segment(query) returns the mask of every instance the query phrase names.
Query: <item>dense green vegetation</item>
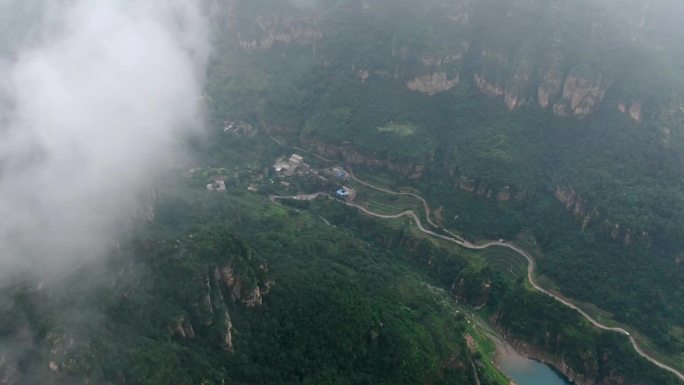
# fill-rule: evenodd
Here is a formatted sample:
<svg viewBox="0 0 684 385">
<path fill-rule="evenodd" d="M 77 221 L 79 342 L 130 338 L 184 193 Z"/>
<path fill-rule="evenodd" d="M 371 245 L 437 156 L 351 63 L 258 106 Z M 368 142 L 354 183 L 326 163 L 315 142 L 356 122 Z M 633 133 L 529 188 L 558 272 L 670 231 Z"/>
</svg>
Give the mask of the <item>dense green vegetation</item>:
<svg viewBox="0 0 684 385">
<path fill-rule="evenodd" d="M 679 7 L 667 2 L 653 2 L 648 13 L 635 3 L 585 1 L 575 4 L 533 1 L 420 2 L 373 1 L 366 6 L 354 0 L 320 2 L 319 7 L 279 9 L 281 23 L 262 26 L 262 33 L 275 30 L 285 34 L 293 32 L 285 20 L 317 35 L 313 42 L 303 38 L 257 50 L 227 49 L 220 54 L 248 65 L 259 86 L 245 85 L 234 98 L 221 94 L 240 106 L 229 110 L 243 119 L 252 119 L 283 138 L 345 160 L 361 171 L 392 170 L 401 185 L 417 187 L 435 207 L 444 206 L 445 224 L 471 238 L 513 238 L 522 231 L 533 233 L 543 257 L 539 268 L 569 296 L 598 305 L 644 333 L 669 354 L 683 360 L 684 343 L 678 331 L 684 321 L 684 267 L 680 253 L 684 246 L 684 208 L 681 74 L 676 71 L 683 58 L 681 49 L 674 48 L 672 27 Z M 445 72 L 447 79 L 460 78 L 455 88 L 432 95 L 409 90 L 407 84 L 417 77 Z M 565 83 L 579 77 L 589 92 L 602 96 L 578 104 L 585 111 L 574 117 L 573 102 L 562 97 Z M 500 97 L 484 96 L 474 76 L 485 78 L 488 84 L 523 104 L 509 112 Z M 578 193 L 581 209 L 575 214 L 555 199 L 556 189 L 570 186 Z M 638 122 L 617 108 L 622 104 L 629 110 L 636 102 L 639 106 Z M 379 128 L 410 126 L 414 133 L 404 136 Z M 540 107 L 539 89 L 550 92 L 548 108 Z M 495 197 L 507 185 L 512 199 L 500 203 Z M 472 193 L 459 186 L 465 177 L 475 185 Z M 232 78 L 244 80 L 239 65 Z M 215 87 L 231 84 L 218 78 Z M 556 103 L 565 116 L 553 112 Z"/>
<path fill-rule="evenodd" d="M 321 226 L 319 218 L 273 205 L 262 197 L 245 195 L 232 191 L 235 196 L 210 196 L 200 188 L 181 189 L 158 203 L 155 223 L 146 229 L 137 229 L 135 237 L 115 248 L 107 266 L 84 266 L 77 273 L 85 279 L 76 283 L 69 279 L 38 290 L 18 287 L 2 294 L 3 316 L 0 326 L 3 338 L 14 334 L 23 351 L 18 364 L 23 369 L 41 365 L 21 380 L 30 382 L 31 375 L 47 377 L 42 383 L 219 384 L 223 383 L 302 383 L 329 384 L 426 383 L 457 384 L 474 383 L 470 360 L 474 359 L 464 345 L 464 320 L 445 309 L 425 283 L 428 278 L 413 272 L 412 267 L 382 245 L 359 239 L 357 234 L 340 228 Z M 230 266 L 236 279 L 242 282 L 243 299 L 231 299 L 235 291 L 213 276 L 224 266 Z M 243 300 L 257 285 L 264 289 L 267 281 L 274 283 L 260 306 L 250 307 Z M 233 328 L 231 350 L 225 347 L 226 320 L 227 313 Z M 55 363 L 55 374 L 47 376 L 46 361 Z M 22 340 L 22 333 L 27 333 L 37 341 Z M 81 294 L 84 286 L 90 287 L 89 293 Z"/>
<path fill-rule="evenodd" d="M 137 225 L 110 250 L 106 263 L 78 266 L 72 275 L 37 285 L 19 284 L 0 290 L 0 378 L 20 379 L 21 383 L 62 384 L 475 384 L 474 366 L 482 385 L 505 383 L 490 363 L 491 348 L 471 352 L 463 339 L 471 327 L 452 304 L 475 309 L 510 340 L 524 344 L 536 357 L 565 362 L 572 371 L 602 384 L 677 385 L 676 379 L 637 356 L 623 335 L 598 331 L 573 311 L 530 289 L 524 280 L 526 265 L 519 255 L 496 249 L 474 254 L 424 237 L 406 220 L 376 221 L 332 200 L 271 203 L 267 195 L 317 191 L 323 184 L 314 176 L 281 185 L 271 169 L 272 161 L 300 146 L 353 167 L 359 175 L 382 176 L 396 186 L 411 187 L 439 208 L 444 225 L 470 239 L 514 239 L 524 232 L 534 242 L 540 269 L 567 296 L 595 304 L 644 334 L 676 364 L 684 366 L 684 184 L 684 125 L 681 91 L 683 53 L 667 32 L 672 20 L 655 1 L 655 21 L 640 29 L 635 2 L 504 1 L 320 0 L 300 6 L 277 0 L 227 0 L 215 2 L 213 25 L 215 42 L 205 95 L 213 131 L 208 141 L 192 144 L 199 168 L 175 173 L 158 182 L 153 221 Z M 578 77 L 602 96 L 585 114 L 574 114 L 561 89 L 570 77 Z M 376 211 L 390 213 L 423 208 L 414 198 L 382 195 L 359 187 L 359 201 Z M 555 196 L 559 188 L 572 187 L 579 195 L 566 210 Z M 223 133 L 227 121 L 244 122 L 255 130 L 250 135 Z M 205 186 L 219 176 L 227 178 L 228 193 L 208 193 Z M 539 88 L 555 86 L 548 108 L 540 106 Z M 628 109 L 639 102 L 639 120 L 617 109 L 621 102 Z M 408 85 L 423 82 L 435 92 L 411 91 Z M 522 102 L 511 111 L 502 103 L 506 95 Z M 554 113 L 554 103 L 567 110 L 564 116 Z M 451 88 L 437 83 L 457 80 Z M 476 80 L 486 78 L 491 90 Z"/>
</svg>

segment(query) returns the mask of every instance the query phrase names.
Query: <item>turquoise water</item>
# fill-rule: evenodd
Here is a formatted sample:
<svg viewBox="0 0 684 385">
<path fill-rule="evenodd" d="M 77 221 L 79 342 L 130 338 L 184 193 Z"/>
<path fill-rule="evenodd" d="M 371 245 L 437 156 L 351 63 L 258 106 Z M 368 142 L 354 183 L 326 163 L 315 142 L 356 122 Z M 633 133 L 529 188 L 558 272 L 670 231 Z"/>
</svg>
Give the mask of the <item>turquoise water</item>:
<svg viewBox="0 0 684 385">
<path fill-rule="evenodd" d="M 512 379 L 518 385 L 570 385 L 570 383 L 555 372 L 548 366 L 542 363 L 522 357 L 516 353 L 510 352 L 500 352 L 498 356 L 498 364 L 501 370 Z"/>
</svg>

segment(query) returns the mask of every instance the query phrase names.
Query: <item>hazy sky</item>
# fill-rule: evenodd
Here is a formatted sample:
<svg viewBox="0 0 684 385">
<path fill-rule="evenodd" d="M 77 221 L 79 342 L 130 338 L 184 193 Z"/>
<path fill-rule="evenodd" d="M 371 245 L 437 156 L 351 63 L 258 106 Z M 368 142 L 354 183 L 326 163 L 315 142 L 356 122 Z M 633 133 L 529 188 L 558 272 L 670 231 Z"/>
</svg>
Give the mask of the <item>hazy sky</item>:
<svg viewBox="0 0 684 385">
<path fill-rule="evenodd" d="M 90 258 L 102 245 L 114 240 L 114 230 L 136 210 L 139 197 L 149 189 L 149 179 L 171 165 L 182 153 L 180 143 L 185 136 L 199 132 L 202 125 L 201 95 L 205 61 L 208 53 L 208 33 L 197 0 L 85 0 L 61 1 L 43 0 L 50 17 L 41 21 L 39 38 L 21 49 L 17 57 L 0 59 L 0 285 L 8 274 L 28 270 L 41 274 L 59 267 L 70 268 L 82 258 Z M 24 0 L 0 0 L 4 4 Z"/>
</svg>

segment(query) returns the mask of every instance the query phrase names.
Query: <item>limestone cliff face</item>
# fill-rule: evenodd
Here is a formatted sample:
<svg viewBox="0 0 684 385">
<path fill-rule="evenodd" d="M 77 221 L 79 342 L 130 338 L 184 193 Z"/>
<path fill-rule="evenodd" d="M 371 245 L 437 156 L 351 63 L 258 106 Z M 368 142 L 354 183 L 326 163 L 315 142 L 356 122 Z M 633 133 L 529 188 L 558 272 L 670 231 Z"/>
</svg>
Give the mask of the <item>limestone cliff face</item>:
<svg viewBox="0 0 684 385">
<path fill-rule="evenodd" d="M 600 75 L 593 78 L 584 77 L 573 70 L 567 77 L 564 83 L 561 99 L 554 104 L 553 111 L 558 115 L 573 115 L 577 117 L 582 118 L 586 116 L 593 111 L 597 104 L 601 102 L 605 94 L 607 86 Z"/>
<path fill-rule="evenodd" d="M 584 218 L 587 213 L 587 204 L 574 189 L 570 186 L 556 186 L 555 197 L 564 205 L 566 209 L 570 211 L 577 217 Z"/>
<path fill-rule="evenodd" d="M 642 116 L 642 106 L 640 102 L 634 102 L 628 105 L 627 103 L 623 102 L 618 102 L 618 109 L 621 113 L 626 114 L 633 120 L 636 122 L 641 122 Z"/>
<path fill-rule="evenodd" d="M 563 84 L 560 76 L 555 68 L 554 68 L 546 72 L 545 73 L 540 84 L 537 88 L 537 96 L 539 105 L 544 109 L 548 108 L 551 102 L 552 98 L 555 98 L 560 92 Z"/>
<path fill-rule="evenodd" d="M 264 7 L 257 13 L 250 7 L 245 7 L 245 3 L 239 0 L 226 0 L 225 4 L 220 6 L 216 13 L 220 14 L 221 23 L 226 25 L 227 31 L 242 50 L 251 51 L 261 51 L 271 49 L 276 43 L 305 45 L 313 43 L 322 36 L 316 25 L 316 21 L 312 16 L 302 13 L 292 8 L 281 8 L 275 7 L 271 9 Z"/>
<path fill-rule="evenodd" d="M 477 72 L 473 75 L 474 86 L 487 96 L 502 98 L 508 109 L 512 110 L 524 105 L 533 104 L 535 98 L 538 105 L 544 109 L 551 108 L 556 115 L 583 118 L 593 112 L 604 98 L 608 85 L 601 75 L 592 76 L 584 76 L 573 70 L 564 78 L 554 69 L 545 73 L 540 79 L 530 76 L 530 71 L 526 63 L 522 63 L 519 68 L 507 77 L 492 78 L 483 73 Z M 641 118 L 641 104 L 635 103 L 629 108 L 629 115 L 638 122 Z M 536 95 L 531 94 L 527 89 L 536 89 Z M 504 70 L 503 63 L 500 68 Z"/>
<path fill-rule="evenodd" d="M 195 332 L 193 327 L 191 323 L 185 319 L 185 316 L 180 316 L 177 320 L 174 328 L 173 329 L 174 334 L 182 338 L 186 339 L 195 339 Z"/>
<path fill-rule="evenodd" d="M 219 331 L 215 338 L 220 339 L 219 343 L 226 351 L 234 352 L 234 335 L 235 329 L 231 320 L 229 309 L 236 309 L 236 305 L 243 309 L 253 308 L 262 305 L 264 296 L 268 294 L 275 285 L 274 281 L 263 277 L 269 272 L 265 261 L 259 265 L 259 273 L 256 279 L 256 285 L 252 286 L 246 283 L 253 281 L 255 277 L 241 275 L 229 264 L 221 266 L 210 266 L 204 278 L 202 285 L 206 291 L 198 305 L 188 311 L 194 316 L 179 315 L 173 324 L 169 326 L 171 334 L 183 339 L 195 339 L 197 334 L 207 333 L 207 327 L 214 325 L 211 329 Z M 193 325 L 192 319 L 198 319 L 202 322 Z"/>
<path fill-rule="evenodd" d="M 486 79 L 483 75 L 476 73 L 474 76 L 474 82 L 476 86 L 480 91 L 489 96 L 497 97 L 505 95 L 505 90 L 503 86 L 490 81 Z"/>
<path fill-rule="evenodd" d="M 270 291 L 275 284 L 274 280 L 268 280 L 264 282 L 260 282 L 252 288 L 245 287 L 245 278 L 236 276 L 234 270 L 229 264 L 221 268 L 217 267 L 214 270 L 214 276 L 217 282 L 221 282 L 223 287 L 227 292 L 232 302 L 239 302 L 248 307 L 253 307 L 261 305 L 263 300 L 263 296 Z M 264 263 L 264 269 L 266 268 Z"/>
<path fill-rule="evenodd" d="M 406 83 L 406 86 L 411 90 L 425 93 L 429 95 L 434 95 L 438 93 L 450 90 L 458 84 L 459 80 L 459 74 L 457 73 L 450 78 L 448 74 L 443 71 L 439 71 L 417 77 Z"/>
<path fill-rule="evenodd" d="M 572 70 L 566 76 L 562 76 L 556 67 L 546 70 L 541 77 L 536 77 L 530 69 L 531 64 L 523 60 L 512 73 L 507 74 L 506 68 L 508 60 L 499 57 L 496 62 L 489 61 L 487 65 L 496 67 L 503 75 L 494 76 L 481 72 L 476 72 L 473 76 L 473 83 L 482 93 L 489 96 L 502 98 L 508 109 L 512 110 L 521 106 L 535 103 L 544 109 L 551 109 L 556 115 L 583 118 L 592 113 L 603 99 L 608 88 L 608 84 L 600 74 L 592 76 L 580 75 L 578 71 Z M 636 103 L 628 111 L 633 120 L 641 120 L 641 105 Z"/>
<path fill-rule="evenodd" d="M 274 44 L 279 43 L 290 44 L 294 43 L 303 45 L 312 43 L 322 35 L 317 31 L 313 24 L 313 20 L 298 20 L 291 18 L 285 18 L 275 15 L 268 15 L 257 18 L 257 25 L 261 30 L 261 35 L 257 38 L 250 38 L 241 33 L 238 33 L 238 40 L 241 48 L 248 51 L 257 51 L 270 49 Z"/>
<path fill-rule="evenodd" d="M 527 102 L 527 97 L 514 85 L 519 84 L 525 84 L 527 80 L 514 79 L 511 81 L 511 85 L 505 86 L 496 81 L 490 81 L 484 75 L 475 73 L 474 78 L 474 84 L 483 94 L 493 97 L 499 97 L 503 96 L 504 102 L 509 110 L 513 110 L 528 103 Z"/>
<path fill-rule="evenodd" d="M 564 205 L 565 209 L 571 212 L 580 223 L 583 230 L 591 225 L 599 226 L 600 230 L 610 235 L 612 239 L 619 241 L 629 246 L 638 240 L 648 242 L 649 233 L 644 231 L 642 232 L 636 232 L 629 228 L 604 218 L 602 221 L 598 221 L 601 217 L 598 210 L 590 206 L 588 202 L 584 199 L 570 186 L 557 186 L 555 192 L 555 196 L 558 201 Z"/>
<path fill-rule="evenodd" d="M 233 337 L 233 325 L 230 318 L 228 311 L 224 311 L 223 328 L 223 345 L 224 349 L 230 352 L 234 352 Z"/>
<path fill-rule="evenodd" d="M 488 184 L 483 181 L 479 181 L 462 175 L 456 184 L 456 187 L 461 190 L 472 193 L 477 196 L 489 199 L 495 199 L 499 202 L 507 202 L 512 200 L 521 201 L 527 197 L 527 191 L 523 189 L 517 188 L 514 194 L 514 188 L 509 185 L 506 185 L 501 188 L 496 188 Z"/>
<path fill-rule="evenodd" d="M 511 199 L 511 191 L 510 186 L 505 186 L 497 195 L 497 200 L 501 202 L 508 201 Z"/>
</svg>

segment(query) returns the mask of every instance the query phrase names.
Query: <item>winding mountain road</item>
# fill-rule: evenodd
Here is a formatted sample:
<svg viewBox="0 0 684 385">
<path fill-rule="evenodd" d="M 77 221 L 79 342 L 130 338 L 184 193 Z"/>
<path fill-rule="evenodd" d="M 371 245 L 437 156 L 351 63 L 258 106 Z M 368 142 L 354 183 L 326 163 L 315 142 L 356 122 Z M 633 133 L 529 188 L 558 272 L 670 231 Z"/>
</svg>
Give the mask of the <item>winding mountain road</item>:
<svg viewBox="0 0 684 385">
<path fill-rule="evenodd" d="M 493 241 L 477 245 L 456 236 L 450 237 L 425 228 L 420 219 L 413 210 L 407 210 L 400 213 L 391 215 L 376 213 L 352 202 L 342 201 L 345 205 L 355 208 L 365 214 L 371 216 L 384 219 L 397 219 L 403 217 L 411 217 L 421 232 L 436 238 L 453 243 L 470 250 L 482 250 L 492 247 L 500 247 L 507 248 L 523 256 L 528 261 L 527 278 L 531 285 L 538 291 L 552 298 L 566 306 L 576 311 L 597 328 L 607 331 L 620 333 L 628 337 L 635 351 L 642 357 L 660 368 L 673 374 L 684 382 L 684 375 L 675 369 L 659 361 L 641 349 L 632 335 L 625 329 L 618 327 L 611 327 L 603 324 L 596 320 L 579 307 L 570 301 L 543 288 L 536 282 L 534 277 L 536 268 L 535 260 L 528 252 L 510 243 L 501 241 Z M 430 209 L 424 198 L 412 193 L 396 192 L 382 188 L 360 180 L 350 171 L 351 178 L 361 184 L 379 191 L 396 195 L 407 195 L 414 196 L 422 202 L 426 212 L 426 218 L 432 227 L 440 228 L 430 220 Z M 290 196 L 270 196 L 269 199 L 276 204 L 278 199 L 313 200 L 320 196 L 326 196 L 331 199 L 333 198 L 327 193 L 319 192 L 319 193 Z"/>
</svg>

